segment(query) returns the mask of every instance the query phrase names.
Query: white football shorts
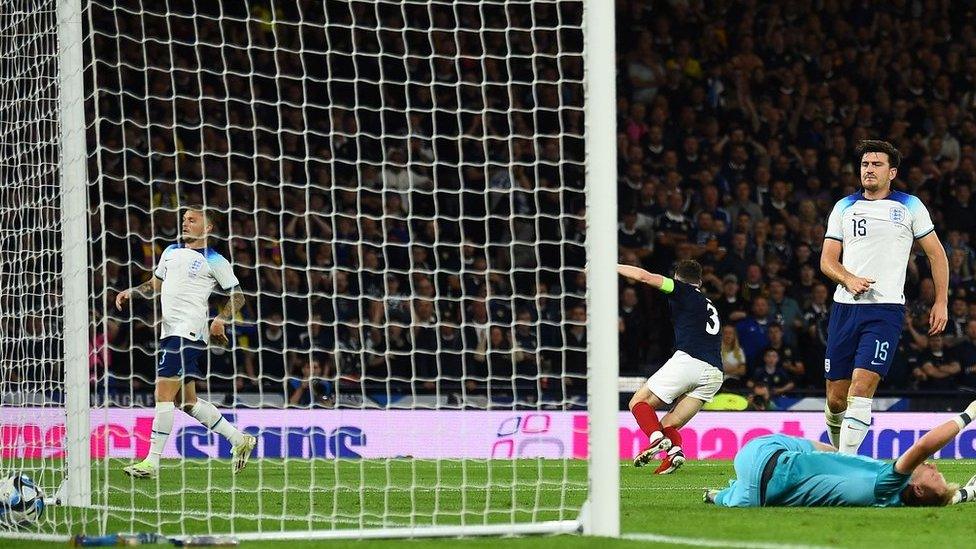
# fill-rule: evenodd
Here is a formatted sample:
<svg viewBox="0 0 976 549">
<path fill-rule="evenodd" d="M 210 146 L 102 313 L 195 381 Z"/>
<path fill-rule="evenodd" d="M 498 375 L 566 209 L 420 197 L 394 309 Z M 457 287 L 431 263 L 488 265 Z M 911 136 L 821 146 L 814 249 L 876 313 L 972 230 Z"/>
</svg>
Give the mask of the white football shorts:
<svg viewBox="0 0 976 549">
<path fill-rule="evenodd" d="M 682 351 L 678 350 L 664 365 L 647 380 L 646 385 L 650 391 L 667 404 L 671 404 L 677 399 L 686 395 L 709 403 L 721 387 L 724 380 L 724 373 L 717 368 Z"/>
</svg>

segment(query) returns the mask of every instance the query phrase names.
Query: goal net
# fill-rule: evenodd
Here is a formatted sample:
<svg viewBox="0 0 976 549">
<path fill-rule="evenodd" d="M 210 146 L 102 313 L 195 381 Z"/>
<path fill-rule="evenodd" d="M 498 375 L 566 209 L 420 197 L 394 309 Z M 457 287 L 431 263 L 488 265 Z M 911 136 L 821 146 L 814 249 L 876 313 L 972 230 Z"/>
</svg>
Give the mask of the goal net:
<svg viewBox="0 0 976 549">
<path fill-rule="evenodd" d="M 71 363 L 65 353 L 60 258 L 67 236 L 59 206 L 59 122 L 58 23 L 55 0 L 24 1 L 16 16 L 2 15 L 0 77 L 9 86 L 0 100 L 0 216 L 4 243 L 0 266 L 1 472 L 30 471 L 50 497 L 71 473 L 64 456 L 84 454 L 91 480 L 89 505 L 53 506 L 25 535 L 153 531 L 172 536 L 233 533 L 243 539 L 576 531 L 588 492 L 586 206 L 584 157 L 583 8 L 581 0 L 152 2 L 147 0 L 89 0 L 82 6 L 84 129 L 87 135 L 88 319 L 87 356 Z M 200 358 L 196 394 L 217 406 L 225 419 L 259 440 L 247 469 L 232 475 L 229 442 L 178 408 L 156 479 L 132 479 L 121 470 L 149 452 L 162 315 L 159 299 L 137 298 L 116 309 L 116 294 L 150 280 L 164 248 L 180 241 L 182 214 L 201 204 L 215 225 L 208 245 L 231 263 L 246 305 L 227 327 L 228 346 L 212 345 Z M 91 419 L 82 441 L 65 437 L 65 371 L 81 372 Z M 212 318 L 226 299 L 218 290 L 210 301 Z"/>
</svg>

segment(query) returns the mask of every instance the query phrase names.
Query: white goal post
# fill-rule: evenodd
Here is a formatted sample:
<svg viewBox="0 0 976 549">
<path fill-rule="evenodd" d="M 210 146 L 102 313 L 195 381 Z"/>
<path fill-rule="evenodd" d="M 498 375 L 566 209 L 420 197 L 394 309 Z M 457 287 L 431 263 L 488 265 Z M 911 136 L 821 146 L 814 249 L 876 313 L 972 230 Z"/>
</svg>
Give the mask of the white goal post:
<svg viewBox="0 0 976 549">
<path fill-rule="evenodd" d="M 230 534 L 242 540 L 437 537 L 570 533 L 620 536 L 615 50 L 614 2 L 591 0 L 167 0 L 10 0 L 0 21 L 0 178 L 0 390 L 0 476 L 26 472 L 47 493 L 49 505 L 39 524 L 0 531 L 0 537 L 59 540 L 78 534 L 149 532 L 175 537 Z M 253 459 L 239 475 L 231 474 L 229 442 L 177 406 L 157 478 L 132 479 L 121 468 L 146 456 L 153 424 L 162 306 L 158 296 L 114 306 L 117 293 L 150 281 L 164 249 L 180 242 L 181 215 L 199 206 L 215 227 L 199 264 L 227 259 L 246 303 L 227 328 L 229 346 L 212 345 L 200 355 L 196 395 L 216 405 L 225 420 L 259 439 Z M 209 306 L 214 317 L 227 296 L 217 288 Z"/>
<path fill-rule="evenodd" d="M 588 296 L 590 314 L 587 327 L 591 336 L 588 354 L 590 383 L 589 387 L 590 455 L 589 470 L 591 506 L 582 518 L 584 534 L 615 537 L 620 535 L 619 461 L 617 419 L 619 400 L 618 384 L 619 368 L 617 318 L 617 202 L 616 99 L 615 16 L 613 2 L 586 1 L 584 20 L 586 83 L 587 93 L 585 101 L 586 121 L 587 252 Z"/>
</svg>

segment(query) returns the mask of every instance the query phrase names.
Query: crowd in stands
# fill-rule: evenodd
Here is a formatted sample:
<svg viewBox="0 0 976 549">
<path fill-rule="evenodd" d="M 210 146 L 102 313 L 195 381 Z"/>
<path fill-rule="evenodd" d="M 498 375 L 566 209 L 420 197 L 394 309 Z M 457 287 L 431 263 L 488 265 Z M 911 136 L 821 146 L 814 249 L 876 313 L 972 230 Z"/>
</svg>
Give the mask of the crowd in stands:
<svg viewBox="0 0 976 549">
<path fill-rule="evenodd" d="M 92 220 L 93 256 L 97 262 L 95 288 L 105 289 L 110 304 L 116 292 L 147 281 L 162 250 L 178 239 L 177 215 L 186 204 L 204 204 L 217 223 L 213 246 L 231 260 L 248 302 L 234 326 L 231 349 L 211 348 L 206 386 L 215 390 L 276 394 L 293 405 L 382 402 L 408 394 L 447 395 L 449 404 L 489 398 L 496 402 L 583 401 L 585 364 L 582 32 L 580 3 L 411 4 L 326 2 L 262 3 L 203 6 L 179 0 L 140 13 L 92 2 L 94 77 L 98 91 L 87 110 L 92 124 L 92 202 L 101 206 Z M 148 391 L 154 378 L 159 302 L 136 299 L 125 311 L 105 310 L 96 298 L 96 310 L 108 317 L 93 344 L 92 378 L 113 392 Z"/>
<path fill-rule="evenodd" d="M 121 13 L 92 3 L 95 96 L 91 102 L 93 198 L 105 206 L 93 220 L 94 257 L 102 261 L 94 285 L 110 294 L 146 280 L 162 248 L 176 239 L 179 205 L 197 201 L 222 214 L 216 248 L 230 257 L 248 298 L 231 350 L 213 349 L 209 358 L 212 383 L 245 391 L 277 391 L 293 404 L 313 404 L 335 393 L 385 392 L 481 395 L 531 404 L 585 396 L 583 117 L 581 6 L 577 3 L 378 5 L 301 1 L 272 15 L 262 7 L 225 6 L 218 24 L 207 8 L 174 1 L 167 15 Z M 727 389 L 771 397 L 821 385 L 827 323 L 834 286 L 818 269 L 826 216 L 835 201 L 859 190 L 855 144 L 868 137 L 892 141 L 905 157 L 894 187 L 919 196 L 929 209 L 950 258 L 950 324 L 942 338 L 924 335 L 934 290 L 925 256 L 916 253 L 910 262 L 906 292 L 908 315 L 896 365 L 882 387 L 937 389 L 976 381 L 976 215 L 972 197 L 976 175 L 976 20 L 967 3 L 934 0 L 879 3 L 845 0 L 779 2 L 617 0 L 619 261 L 668 275 L 677 259 L 696 258 L 705 268 L 704 286 L 721 313 Z M 93 379 L 107 371 L 126 387 L 143 388 L 153 380 L 156 304 L 144 301 L 121 313 L 112 310 L 93 360 Z M 648 376 L 671 354 L 672 337 L 665 298 L 654 290 L 620 281 L 621 375 Z M 196 11 L 208 26 L 171 14 Z"/>
</svg>

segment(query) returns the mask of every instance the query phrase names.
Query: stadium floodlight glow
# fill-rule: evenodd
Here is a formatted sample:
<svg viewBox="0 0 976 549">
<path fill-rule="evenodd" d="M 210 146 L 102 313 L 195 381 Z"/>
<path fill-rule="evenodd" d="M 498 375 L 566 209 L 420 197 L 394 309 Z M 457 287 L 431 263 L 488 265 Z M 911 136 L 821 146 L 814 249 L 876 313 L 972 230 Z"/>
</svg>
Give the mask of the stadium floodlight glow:
<svg viewBox="0 0 976 549">
<path fill-rule="evenodd" d="M 0 75 L 7 91 L 0 105 L 0 472 L 25 471 L 42 487 L 50 503 L 36 527 L 0 532 L 1 537 L 59 540 L 81 533 L 232 534 L 243 540 L 461 536 L 560 533 L 619 536 L 617 393 L 614 29 L 613 3 L 582 0 L 371 0 L 248 4 L 97 0 L 10 0 L 0 32 Z M 230 327 L 230 347 L 210 346 L 196 392 L 259 441 L 255 455 L 241 474 L 232 475 L 228 444 L 178 408 L 157 478 L 135 479 L 121 472 L 148 452 L 161 308 L 158 301 L 135 296 L 118 311 L 115 296 L 148 280 L 166 246 L 178 240 L 179 218 L 188 206 L 201 204 L 215 221 L 212 246 L 230 261 L 248 302 Z"/>
</svg>

